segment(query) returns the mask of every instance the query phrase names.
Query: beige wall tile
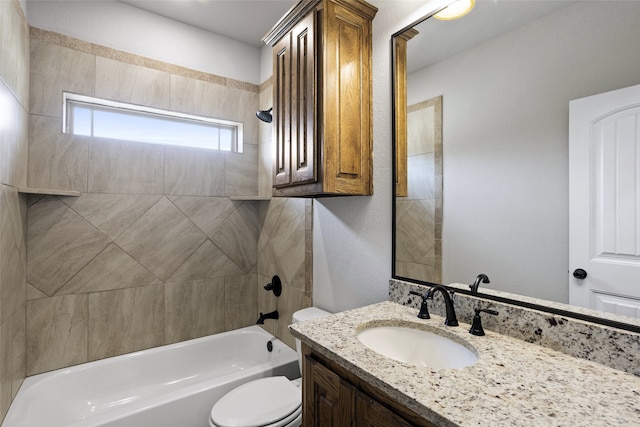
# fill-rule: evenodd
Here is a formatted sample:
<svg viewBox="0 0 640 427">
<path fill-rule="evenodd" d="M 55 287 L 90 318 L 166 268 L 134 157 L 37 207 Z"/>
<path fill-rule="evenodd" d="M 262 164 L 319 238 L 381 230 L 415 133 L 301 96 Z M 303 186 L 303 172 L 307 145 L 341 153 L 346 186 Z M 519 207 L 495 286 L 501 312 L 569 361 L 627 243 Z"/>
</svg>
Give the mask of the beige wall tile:
<svg viewBox="0 0 640 427">
<path fill-rule="evenodd" d="M 161 284 L 160 280 L 121 249 L 112 243 L 93 259 L 58 291 L 56 295 L 77 294 L 152 285 Z"/>
<path fill-rule="evenodd" d="M 12 400 L 11 385 L 11 325 L 8 321 L 4 323 L 0 323 L 0 417 L 4 417 L 4 416 L 10 405 Z"/>
<path fill-rule="evenodd" d="M 305 289 L 304 275 L 305 261 L 305 199 L 287 199 L 273 198 L 270 203 L 270 208 L 267 214 L 259 243 L 260 252 L 264 254 L 264 259 L 269 260 L 260 264 L 260 272 L 264 274 L 278 274 L 284 282 L 303 290 Z"/>
<path fill-rule="evenodd" d="M 238 209 L 226 219 L 211 238 L 212 242 L 217 246 L 246 273 L 255 267 L 257 260 L 257 242 L 258 236 L 257 209 L 254 202 L 246 202 L 238 206 Z"/>
<path fill-rule="evenodd" d="M 165 285 L 166 341 L 170 343 L 181 341 L 225 331 L 225 278 L 215 278 L 211 279 L 182 283 Z"/>
<path fill-rule="evenodd" d="M 244 153 L 233 153 L 227 152 L 224 156 L 224 194 L 228 196 L 250 196 L 258 194 L 258 150 L 256 146 L 248 145 L 244 145 Z"/>
<path fill-rule="evenodd" d="M 223 196 L 225 185 L 225 158 L 224 153 L 214 150 L 210 150 L 189 148 L 165 147 L 165 194 L 204 196 Z"/>
<path fill-rule="evenodd" d="M 398 261 L 405 262 L 415 262 L 419 263 L 429 255 L 429 251 L 433 257 L 433 244 L 429 247 L 425 247 L 425 242 L 435 242 L 435 204 L 433 200 L 406 200 L 397 202 L 401 209 L 402 215 L 397 216 L 396 255 Z"/>
<path fill-rule="evenodd" d="M 225 85 L 214 83 L 176 75 L 171 75 L 171 106 L 172 110 L 208 117 L 233 120 L 226 108 L 229 96 L 229 88 Z"/>
<path fill-rule="evenodd" d="M 27 173 L 27 151 L 28 143 L 27 139 L 28 131 L 28 115 L 23 107 L 13 94 L 0 78 L 0 99 L 3 105 L 2 128 L 0 132 L 0 181 L 6 184 L 16 186 L 21 186 L 26 185 Z"/>
<path fill-rule="evenodd" d="M 126 63 L 98 56 L 96 60 L 95 79 L 95 96 L 101 98 L 165 109 L 170 109 L 170 74 L 165 72 Z"/>
<path fill-rule="evenodd" d="M 263 275 L 259 273 L 258 276 L 258 283 L 255 285 L 257 290 L 257 314 L 272 312 L 278 308 L 278 300 L 272 292 L 266 292 L 263 288 L 263 286 L 271 281 L 272 277 Z M 281 316 L 278 320 L 266 320 L 264 324 L 260 326 L 270 333 L 281 338 L 276 333 L 278 323 L 283 323 L 287 321 Z M 287 298 L 287 294 L 285 293 L 279 298 Z"/>
<path fill-rule="evenodd" d="M 4 1 L 0 7 L 0 74 L 3 80 L 12 90 L 16 95 L 20 103 L 26 107 L 28 102 L 29 44 L 29 31 L 24 14 L 18 2 L 14 1 Z"/>
<path fill-rule="evenodd" d="M 116 239 L 115 243 L 159 278 L 166 281 L 198 248 L 206 239 L 205 235 L 181 212 L 166 198 L 162 198 L 125 232 Z"/>
<path fill-rule="evenodd" d="M 27 302 L 27 376 L 51 370 L 86 362 L 87 358 L 87 295 L 71 295 L 33 300 Z"/>
<path fill-rule="evenodd" d="M 62 118 L 62 92 L 65 91 L 90 96 L 94 95 L 95 77 L 95 56 L 75 50 L 33 39 L 31 43 L 30 71 L 30 106 L 29 113 L 37 115 Z"/>
<path fill-rule="evenodd" d="M 225 108 L 230 119 L 244 123 L 244 145 L 250 144 L 258 147 L 258 125 L 260 121 L 256 118 L 256 113 L 258 109 L 258 100 L 259 96 L 257 92 L 251 92 L 237 88 L 229 88 L 229 98 Z"/>
<path fill-rule="evenodd" d="M 108 245 L 110 240 L 56 198 L 52 197 L 47 197 L 30 207 L 28 214 L 29 229 L 27 235 L 27 281 L 32 285 L 48 295 L 52 295 Z"/>
<path fill-rule="evenodd" d="M 284 298 L 279 298 L 277 302 L 277 307 L 282 321 L 277 321 L 276 334 L 280 339 L 291 347 L 295 348 L 295 339 L 289 330 L 288 326 L 292 321 L 293 313 L 299 309 L 312 306 L 312 302 L 310 298 L 304 294 L 304 291 L 292 287 L 282 291 L 287 293 Z"/>
<path fill-rule="evenodd" d="M 311 243 L 308 234 L 313 212 L 311 203 L 304 199 L 273 198 L 268 204 L 263 204 L 259 215 L 261 224 L 258 247 L 258 271 L 259 283 L 257 288 L 258 296 L 258 312 L 268 312 L 278 308 L 280 317 L 277 321 L 265 323 L 264 328 L 292 347 L 295 342 L 287 327 L 290 323 L 292 314 L 297 310 L 312 305 L 311 278 L 312 271 L 311 255 L 307 248 Z M 262 286 L 271 281 L 273 275 L 279 275 L 283 285 L 282 295 L 277 299 L 272 293 L 263 291 Z"/>
<path fill-rule="evenodd" d="M 20 308 L 24 309 L 23 305 L 26 297 L 25 267 L 21 259 L 20 254 L 15 241 L 11 224 L 7 211 L 7 206 L 3 206 L 0 210 L 0 253 L 2 256 L 0 258 L 0 324 L 5 322 Z"/>
<path fill-rule="evenodd" d="M 253 273 L 246 275 L 225 277 L 225 305 L 226 309 L 225 326 L 225 330 L 231 330 L 255 324 L 259 316 L 257 304 L 257 295 L 258 289 L 256 286 L 257 274 Z"/>
<path fill-rule="evenodd" d="M 61 119 L 31 115 L 29 122 L 29 136 L 28 185 L 35 188 L 43 188 L 80 191 L 87 192 L 87 186 L 88 138 L 62 133 Z"/>
<path fill-rule="evenodd" d="M 26 232 L 27 228 L 26 219 L 26 215 L 27 209 L 26 204 L 27 196 L 18 192 L 17 188 L 8 186 L 2 186 L 2 195 L 5 199 L 3 203 L 7 203 L 6 204 L 12 227 L 13 233 L 21 260 L 26 270 Z"/>
<path fill-rule="evenodd" d="M 233 201 L 225 197 L 206 197 L 184 196 L 167 196 L 174 204 L 180 210 L 209 237 L 213 236 L 218 228 L 237 208 L 243 202 Z"/>
<path fill-rule="evenodd" d="M 27 178 L 29 57 L 29 31 L 24 14 L 18 1 L 0 1 L 0 100 L 2 113 L 0 128 L 0 394 L 0 421 L 4 418 L 10 404 L 25 376 L 26 352 L 26 288 L 25 206 L 26 198 L 19 196 L 15 187 L 26 186 Z"/>
<path fill-rule="evenodd" d="M 210 240 L 206 240 L 195 252 L 191 257 L 189 257 L 167 281 L 167 283 L 179 283 L 203 279 L 238 275 L 243 274 L 242 269 L 216 246 Z"/>
<path fill-rule="evenodd" d="M 14 311 L 13 315 L 0 325 L 0 418 L 2 418 L 16 394 L 25 377 L 26 351 L 26 314 L 25 316 L 26 304 L 23 300 L 18 308 Z"/>
<path fill-rule="evenodd" d="M 11 333 L 11 349 L 10 353 L 11 373 L 11 390 L 12 398 L 15 397 L 26 375 L 26 301 L 23 301 L 20 306 L 20 309 L 16 310 L 9 322 Z"/>
<path fill-rule="evenodd" d="M 164 296 L 163 285 L 156 285 L 88 294 L 89 319 L 88 360 L 94 360 L 162 345 L 164 341 Z"/>
<path fill-rule="evenodd" d="M 14 217 L 20 206 L 16 206 L 19 202 L 14 188 L 1 185 L 0 190 L 0 313 L 0 324 L 6 322 L 20 309 L 24 314 L 24 302 L 26 298 L 26 270 L 24 250 L 24 245 L 19 245 L 16 236 L 20 241 L 22 229 L 21 223 L 16 226 Z"/>
<path fill-rule="evenodd" d="M 34 299 L 47 298 L 48 296 L 44 293 L 38 289 L 34 287 L 29 284 L 27 284 L 27 292 L 26 299 L 29 300 Z"/>
<path fill-rule="evenodd" d="M 112 240 L 116 238 L 138 219 L 163 196 L 157 195 L 115 194 L 97 194 L 85 193 L 78 197 L 71 197 L 60 199 L 64 203 Z"/>
<path fill-rule="evenodd" d="M 273 160 L 272 145 L 274 125 L 260 121 L 258 123 L 259 148 L 258 163 L 258 195 L 263 196 L 271 196 L 272 194 L 273 174 L 272 169 Z M 261 90 L 259 94 L 259 109 L 264 110 L 273 107 L 273 92 L 272 84 L 267 84 L 263 89 L 261 85 Z"/>
<path fill-rule="evenodd" d="M 163 173 L 164 167 L 163 156 L 163 147 L 157 145 L 101 139 L 93 141 L 89 146 L 88 192 L 95 193 L 159 194 L 163 194 Z"/>
</svg>

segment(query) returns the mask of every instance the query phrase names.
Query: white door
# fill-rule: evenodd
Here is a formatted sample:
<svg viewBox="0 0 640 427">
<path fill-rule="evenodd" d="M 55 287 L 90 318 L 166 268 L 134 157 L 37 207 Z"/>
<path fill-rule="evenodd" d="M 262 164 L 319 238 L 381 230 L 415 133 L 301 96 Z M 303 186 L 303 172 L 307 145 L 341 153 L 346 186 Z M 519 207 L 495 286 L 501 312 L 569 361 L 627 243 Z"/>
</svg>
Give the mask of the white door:
<svg viewBox="0 0 640 427">
<path fill-rule="evenodd" d="M 570 304 L 622 315 L 640 318 L 640 85 L 570 101 L 569 177 L 570 185 L 570 229 L 569 284 Z"/>
</svg>

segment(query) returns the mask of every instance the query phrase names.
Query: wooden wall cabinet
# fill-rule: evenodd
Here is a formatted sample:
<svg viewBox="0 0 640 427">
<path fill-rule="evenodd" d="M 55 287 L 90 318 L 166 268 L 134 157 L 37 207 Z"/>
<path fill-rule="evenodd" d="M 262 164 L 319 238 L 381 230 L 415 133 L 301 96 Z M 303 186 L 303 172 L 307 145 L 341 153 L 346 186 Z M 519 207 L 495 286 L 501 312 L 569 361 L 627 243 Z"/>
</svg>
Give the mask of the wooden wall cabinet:
<svg viewBox="0 0 640 427">
<path fill-rule="evenodd" d="M 372 195 L 372 107 L 371 78 L 372 24 L 377 8 L 361 0 L 302 0 L 288 12 L 264 38 L 265 43 L 273 47 L 273 196 Z"/>
<path fill-rule="evenodd" d="M 423 419 L 413 412 L 388 398 L 373 387 L 334 363 L 311 351 L 308 346 L 303 345 L 303 427 L 386 427 L 390 426 L 399 427 L 436 427 L 435 425 Z"/>
<path fill-rule="evenodd" d="M 395 151 L 396 155 L 395 192 L 395 197 L 406 197 L 408 194 L 408 163 L 407 104 L 407 63 L 406 59 L 407 51 L 407 42 L 418 34 L 417 30 L 411 28 L 400 35 L 394 38 L 394 44 L 393 48 L 395 51 L 393 56 L 395 60 L 393 69 L 394 101 L 395 110 L 394 123 L 395 138 L 396 144 Z"/>
</svg>

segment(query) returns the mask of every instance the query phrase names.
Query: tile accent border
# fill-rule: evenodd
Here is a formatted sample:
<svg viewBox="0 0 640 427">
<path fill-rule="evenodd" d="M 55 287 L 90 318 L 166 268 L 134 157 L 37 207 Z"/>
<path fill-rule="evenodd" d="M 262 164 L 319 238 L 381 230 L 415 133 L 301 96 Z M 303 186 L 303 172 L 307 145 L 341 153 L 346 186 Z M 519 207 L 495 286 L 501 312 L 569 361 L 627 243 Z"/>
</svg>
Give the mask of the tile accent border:
<svg viewBox="0 0 640 427">
<path fill-rule="evenodd" d="M 454 300 L 458 321 L 471 323 L 475 307 L 488 308 L 499 311 L 499 316 L 483 315 L 482 320 L 484 329 L 490 330 L 528 342 L 537 344 L 579 358 L 599 363 L 612 368 L 640 376 L 640 334 L 563 316 L 462 294 L 455 294 Z M 427 287 L 391 278 L 389 285 L 389 300 L 400 304 L 418 309 L 421 302 L 421 298 L 408 294 L 411 290 L 424 293 Z M 442 298 L 437 298 L 428 304 L 430 312 L 444 316 L 445 310 Z"/>
<path fill-rule="evenodd" d="M 259 85 L 228 78 L 195 70 L 180 66 L 129 53 L 115 49 L 95 44 L 58 33 L 33 27 L 30 27 L 30 34 L 32 39 L 43 41 L 52 44 L 73 49 L 79 51 L 130 64 L 140 66 L 181 76 L 218 84 L 254 93 L 259 93 Z"/>
</svg>

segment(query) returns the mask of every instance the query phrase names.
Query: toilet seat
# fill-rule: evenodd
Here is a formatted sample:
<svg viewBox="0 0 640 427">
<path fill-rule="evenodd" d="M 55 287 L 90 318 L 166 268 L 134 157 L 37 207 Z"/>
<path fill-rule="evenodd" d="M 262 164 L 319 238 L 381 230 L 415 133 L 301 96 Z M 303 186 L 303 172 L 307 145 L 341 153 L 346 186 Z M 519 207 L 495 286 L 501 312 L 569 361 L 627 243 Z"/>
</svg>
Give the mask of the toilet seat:
<svg viewBox="0 0 640 427">
<path fill-rule="evenodd" d="M 255 380 L 244 384 L 231 391 L 221 398 L 213 407 L 210 414 L 210 425 L 218 427 L 281 427 L 286 426 L 301 416 L 302 397 L 301 388 L 284 376 L 277 376 Z"/>
</svg>

